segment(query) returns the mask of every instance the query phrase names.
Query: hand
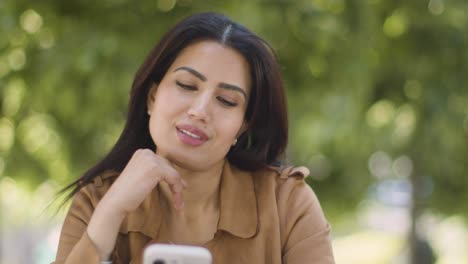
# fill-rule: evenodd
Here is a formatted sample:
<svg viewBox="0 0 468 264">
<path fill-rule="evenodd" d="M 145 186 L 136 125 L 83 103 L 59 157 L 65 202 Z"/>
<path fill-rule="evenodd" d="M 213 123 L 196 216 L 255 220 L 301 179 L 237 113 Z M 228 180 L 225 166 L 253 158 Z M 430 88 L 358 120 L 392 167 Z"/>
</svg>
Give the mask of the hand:
<svg viewBox="0 0 468 264">
<path fill-rule="evenodd" d="M 108 191 L 103 199 L 107 205 L 114 208 L 119 213 L 126 215 L 136 209 L 157 185 L 161 181 L 165 181 L 169 186 L 173 195 L 174 207 L 180 211 L 184 206 L 182 191 L 187 185 L 180 175 L 166 158 L 159 155 L 148 149 L 139 149 L 133 155 L 120 175 Z"/>
<path fill-rule="evenodd" d="M 180 175 L 166 158 L 159 155 L 148 149 L 139 149 L 133 155 L 120 175 L 107 192 L 98 204 L 91 218 L 86 231 L 96 247 L 101 260 L 108 260 L 115 245 L 119 228 L 125 216 L 136 209 L 157 185 L 160 181 L 164 181 L 168 184 L 173 195 L 173 199 L 176 209 L 183 209 L 183 199 L 182 192 L 186 185 Z"/>
</svg>

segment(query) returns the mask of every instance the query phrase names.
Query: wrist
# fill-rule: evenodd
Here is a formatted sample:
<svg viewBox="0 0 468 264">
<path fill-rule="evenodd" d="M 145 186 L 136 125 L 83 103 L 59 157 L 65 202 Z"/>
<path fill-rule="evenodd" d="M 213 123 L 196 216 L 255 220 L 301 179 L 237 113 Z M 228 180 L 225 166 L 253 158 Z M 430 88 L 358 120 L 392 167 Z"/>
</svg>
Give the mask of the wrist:
<svg viewBox="0 0 468 264">
<path fill-rule="evenodd" d="M 122 224 L 125 214 L 122 213 L 116 210 L 110 205 L 101 200 L 98 204 L 88 225 L 87 229 L 88 235 L 95 245 L 101 261 L 109 260 L 115 245 L 120 226 Z"/>
<path fill-rule="evenodd" d="M 104 197 L 103 198 L 98 204 L 95 211 L 99 211 L 99 214 L 103 216 L 107 219 L 113 219 L 113 222 L 122 222 L 125 217 L 128 213 L 124 211 L 126 210 L 121 209 L 117 206 L 111 201 L 110 201 Z"/>
</svg>

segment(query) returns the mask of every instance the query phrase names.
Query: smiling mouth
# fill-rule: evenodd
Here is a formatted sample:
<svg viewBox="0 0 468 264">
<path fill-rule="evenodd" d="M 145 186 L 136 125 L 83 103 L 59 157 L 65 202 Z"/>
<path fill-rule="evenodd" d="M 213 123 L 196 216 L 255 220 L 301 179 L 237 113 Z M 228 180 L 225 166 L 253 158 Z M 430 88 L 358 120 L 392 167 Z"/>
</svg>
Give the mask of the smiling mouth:
<svg viewBox="0 0 468 264">
<path fill-rule="evenodd" d="M 179 131 L 195 139 L 201 139 L 201 136 L 199 136 L 188 131 L 184 129 L 178 128 L 177 127 L 178 131 Z"/>
<path fill-rule="evenodd" d="M 191 146 L 198 146 L 206 142 L 208 139 L 204 132 L 192 126 L 186 125 L 182 125 L 176 127 L 177 134 L 180 141 L 185 144 Z"/>
</svg>

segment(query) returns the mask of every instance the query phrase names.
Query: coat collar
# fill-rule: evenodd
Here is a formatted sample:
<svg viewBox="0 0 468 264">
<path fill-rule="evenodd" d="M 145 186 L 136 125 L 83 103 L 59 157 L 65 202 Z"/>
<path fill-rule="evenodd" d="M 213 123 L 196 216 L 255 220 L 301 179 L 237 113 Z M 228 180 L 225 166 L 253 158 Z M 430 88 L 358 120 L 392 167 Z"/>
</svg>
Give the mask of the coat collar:
<svg viewBox="0 0 468 264">
<path fill-rule="evenodd" d="M 222 230 L 228 232 L 233 235 L 243 238 L 248 238 L 253 236 L 257 233 L 258 227 L 257 202 L 252 173 L 239 170 L 226 161 L 222 172 L 220 186 L 220 216 L 218 224 L 218 230 Z M 156 188 L 143 202 L 136 210 L 128 215 L 122 224 L 120 230 L 121 233 L 135 232 L 140 232 L 153 239 L 157 239 L 161 223 L 160 190 Z"/>
<path fill-rule="evenodd" d="M 220 217 L 218 225 L 218 229 L 224 230 L 238 237 L 247 238 L 254 236 L 257 232 L 258 219 L 257 200 L 255 193 L 253 178 L 251 173 L 244 171 L 242 171 L 232 166 L 226 161 L 223 171 L 220 187 Z"/>
</svg>

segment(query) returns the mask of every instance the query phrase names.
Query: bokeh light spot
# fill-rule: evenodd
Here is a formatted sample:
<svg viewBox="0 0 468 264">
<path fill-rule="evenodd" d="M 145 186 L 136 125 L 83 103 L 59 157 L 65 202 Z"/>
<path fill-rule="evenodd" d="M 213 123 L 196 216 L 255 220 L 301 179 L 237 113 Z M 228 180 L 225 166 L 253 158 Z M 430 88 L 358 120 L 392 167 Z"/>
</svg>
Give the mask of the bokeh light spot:
<svg viewBox="0 0 468 264">
<path fill-rule="evenodd" d="M 18 125 L 19 137 L 26 151 L 33 154 L 41 148 L 46 147 L 51 151 L 55 151 L 57 147 L 55 143 L 54 136 L 54 132 L 50 125 L 51 121 L 49 116 L 41 114 L 33 114 L 25 119 Z"/>
<path fill-rule="evenodd" d="M 19 48 L 12 50 L 8 56 L 8 60 L 10 68 L 14 70 L 21 70 L 24 66 L 26 62 L 26 55 L 23 49 Z"/>
<path fill-rule="evenodd" d="M 460 215 L 454 215 L 444 219 L 434 228 L 432 233 L 431 240 L 440 253 L 443 253 L 444 257 L 443 259 L 437 262 L 438 263 L 446 264 L 453 263 L 467 263 L 463 260 L 468 260 L 468 257 L 466 249 L 468 245 L 468 230 L 466 227 L 466 220 Z"/>
<path fill-rule="evenodd" d="M 160 10 L 164 12 L 168 12 L 172 10 L 174 7 L 176 3 L 176 0 L 158 0 L 157 5 L 157 6 Z"/>
<path fill-rule="evenodd" d="M 5 118 L 1 118 L 0 121 L 0 152 L 5 152 L 10 150 L 13 145 L 14 141 L 15 134 L 14 129 L 14 125 L 9 119 Z"/>
<path fill-rule="evenodd" d="M 451 25 L 458 29 L 459 29 L 463 30 L 468 20 L 466 15 L 465 14 L 465 9 L 461 8 L 452 8 L 448 10 L 447 10 L 448 15 L 447 17 Z"/>
<path fill-rule="evenodd" d="M 47 49 L 53 47 L 55 43 L 55 37 L 51 30 L 47 29 L 48 28 L 44 28 L 38 33 L 39 45 L 40 47 L 44 49 Z"/>
<path fill-rule="evenodd" d="M 390 177 L 392 174 L 392 160 L 389 155 L 385 152 L 381 151 L 377 151 L 370 156 L 368 164 L 369 169 L 372 175 L 380 179 Z"/>
<path fill-rule="evenodd" d="M 391 122 L 395 114 L 395 108 L 392 102 L 388 100 L 381 100 L 377 102 L 368 110 L 366 118 L 368 123 L 371 127 L 379 128 L 386 125 L 390 122 Z"/>
<path fill-rule="evenodd" d="M 42 18 L 35 10 L 29 9 L 24 12 L 20 17 L 20 22 L 21 26 L 26 32 L 31 33 L 35 33 L 39 31 L 42 26 L 43 22 Z"/>
<path fill-rule="evenodd" d="M 21 106 L 24 96 L 26 89 L 26 85 L 23 79 L 19 78 L 12 78 L 6 86 L 3 96 L 4 96 L 3 100 L 2 109 L 4 115 L 11 117 L 17 113 Z"/>
<path fill-rule="evenodd" d="M 428 8 L 429 12 L 433 14 L 434 15 L 439 15 L 443 13 L 445 9 L 445 6 L 443 0 L 430 0 L 428 4 Z"/>
<path fill-rule="evenodd" d="M 416 115 L 414 110 L 412 106 L 407 104 L 402 106 L 398 109 L 398 112 L 395 119 L 395 135 L 400 138 L 402 139 L 407 138 L 411 135 L 415 127 L 416 121 Z"/>
<path fill-rule="evenodd" d="M 0 197 L 1 197 L 0 201 L 2 206 L 2 210 L 4 209 L 8 209 L 14 205 L 16 204 L 17 205 L 19 200 L 21 196 L 16 182 L 15 180 L 9 177 L 5 177 L 2 179 L 0 179 Z"/>
<path fill-rule="evenodd" d="M 48 171 L 51 178 L 58 181 L 62 181 L 68 178 L 70 174 L 70 169 L 67 162 L 63 157 L 60 157 L 49 163 Z"/>
<path fill-rule="evenodd" d="M 404 178 L 408 178 L 411 174 L 413 170 L 413 162 L 408 156 L 404 155 L 399 157 L 393 162 L 393 166 L 392 166 L 394 174 L 399 177 Z"/>
<path fill-rule="evenodd" d="M 401 12 L 396 10 L 393 14 L 388 17 L 387 18 L 384 23 L 383 28 L 384 34 L 392 38 L 396 38 L 400 36 L 406 32 L 408 27 L 408 20 L 406 16 Z"/>
</svg>

